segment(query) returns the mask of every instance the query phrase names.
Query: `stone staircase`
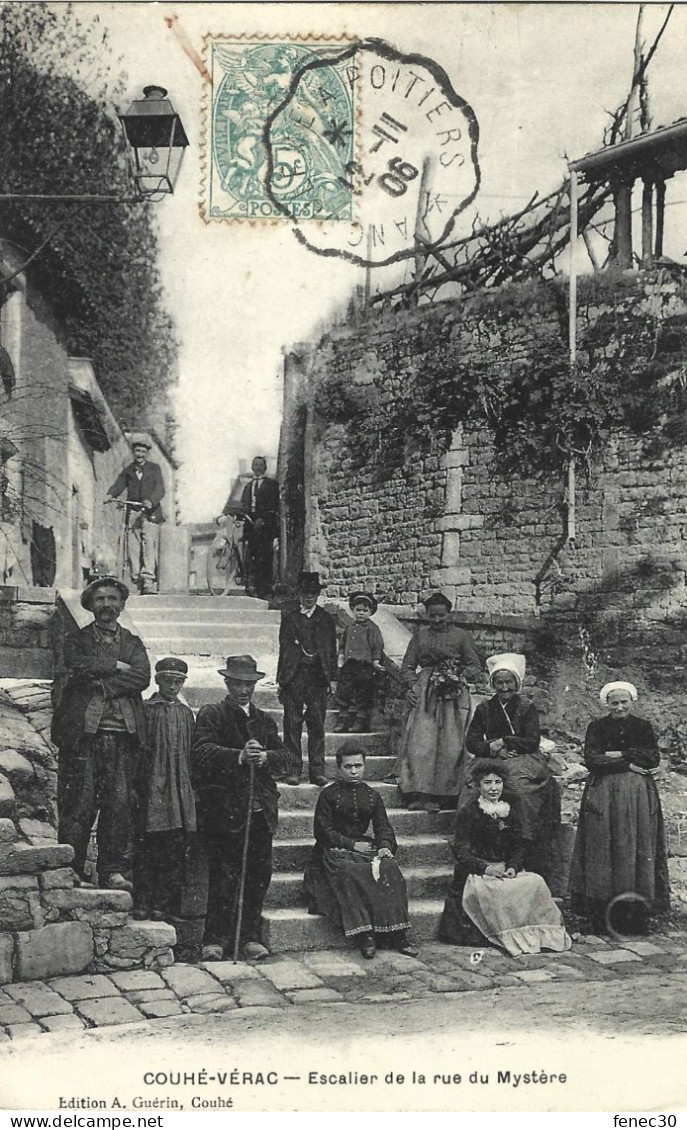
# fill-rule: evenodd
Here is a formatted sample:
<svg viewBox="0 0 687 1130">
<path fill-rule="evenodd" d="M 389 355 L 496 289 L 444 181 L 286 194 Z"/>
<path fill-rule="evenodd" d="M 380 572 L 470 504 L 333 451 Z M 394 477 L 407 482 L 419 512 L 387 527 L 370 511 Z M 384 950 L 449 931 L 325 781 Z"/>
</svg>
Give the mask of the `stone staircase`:
<svg viewBox="0 0 687 1130">
<path fill-rule="evenodd" d="M 251 653 L 268 678 L 256 688 L 254 703 L 274 717 L 282 733 L 283 715 L 275 684 L 280 613 L 269 611 L 265 602 L 238 595 L 224 597 L 160 595 L 145 597 L 131 596 L 126 609 L 154 659 L 168 653 L 182 656 L 189 664 L 189 678 L 184 690 L 185 699 L 196 710 L 207 702 L 217 702 L 223 695 L 223 685 L 216 671 L 228 654 Z M 451 812 L 434 814 L 410 812 L 400 807 L 397 786 L 384 780 L 392 773 L 394 759 L 387 734 L 383 731 L 356 736 L 367 750 L 366 779 L 382 793 L 399 845 L 397 857 L 408 886 L 413 937 L 420 941 L 434 938 L 452 871 L 452 855 L 447 842 L 455 818 Z M 303 871 L 313 844 L 313 814 L 320 789 L 303 782 L 297 787 L 280 785 L 280 821 L 273 848 L 273 876 L 263 915 L 263 939 L 273 952 L 349 947 L 350 943 L 323 917 L 308 915 L 302 885 Z M 335 749 L 350 737 L 332 732 L 337 711 L 327 711 L 326 775 L 333 779 L 336 774 Z M 303 739 L 305 759 L 303 775 L 307 783 L 307 737 Z"/>
<path fill-rule="evenodd" d="M 231 654 L 251 653 L 268 677 L 275 678 L 280 614 L 269 609 L 266 601 L 238 594 L 221 597 L 197 595 L 161 594 L 149 596 L 131 595 L 125 609 L 147 646 L 152 659 L 171 654 L 185 658 L 190 667 L 189 690 L 207 688 L 207 701 L 216 700 L 216 692 L 223 689 L 216 673 L 216 658 L 224 659 Z"/>
</svg>

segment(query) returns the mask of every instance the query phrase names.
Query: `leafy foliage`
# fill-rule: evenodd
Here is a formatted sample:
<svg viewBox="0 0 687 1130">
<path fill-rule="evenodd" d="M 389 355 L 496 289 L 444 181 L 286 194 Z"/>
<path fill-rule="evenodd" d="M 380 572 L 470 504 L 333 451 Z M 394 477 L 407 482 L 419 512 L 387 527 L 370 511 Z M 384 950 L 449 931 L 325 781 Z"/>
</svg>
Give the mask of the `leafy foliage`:
<svg viewBox="0 0 687 1130">
<path fill-rule="evenodd" d="M 644 437 L 648 452 L 657 454 L 687 430 L 687 315 L 652 313 L 639 289 L 642 280 L 609 274 L 600 283 L 598 275 L 581 285 L 579 347 L 576 367 L 570 369 L 564 292 L 558 282 L 508 286 L 476 300 L 463 312 L 459 306 L 448 319 L 446 309 L 427 308 L 424 321 L 397 334 L 383 374 L 361 399 L 360 387 L 347 385 L 347 370 L 332 365 L 321 377 L 316 396 L 317 409 L 325 419 L 345 425 L 351 439 L 351 456 L 359 466 L 369 465 L 384 479 L 409 465 L 413 454 L 448 452 L 455 429 L 461 424 L 485 427 L 493 443 L 497 470 L 524 477 L 561 472 L 571 456 L 590 462 L 616 429 L 623 426 Z"/>
<path fill-rule="evenodd" d="M 177 348 L 173 324 L 165 309 L 162 286 L 156 265 L 159 244 L 151 205 L 92 205 L 36 204 L 20 201 L 0 206 L 0 233 L 29 254 L 49 236 L 49 243 L 29 269 L 29 279 L 49 299 L 70 353 L 92 357 L 99 381 L 121 423 L 131 426 L 149 403 L 163 395 L 174 379 Z M 125 146 L 113 107 L 127 101 L 124 76 L 117 74 L 107 37 L 96 14 L 78 18 L 72 7 L 34 3 L 4 5 L 0 25 L 0 188 L 1 192 L 65 194 L 98 193 L 130 194 Z"/>
</svg>

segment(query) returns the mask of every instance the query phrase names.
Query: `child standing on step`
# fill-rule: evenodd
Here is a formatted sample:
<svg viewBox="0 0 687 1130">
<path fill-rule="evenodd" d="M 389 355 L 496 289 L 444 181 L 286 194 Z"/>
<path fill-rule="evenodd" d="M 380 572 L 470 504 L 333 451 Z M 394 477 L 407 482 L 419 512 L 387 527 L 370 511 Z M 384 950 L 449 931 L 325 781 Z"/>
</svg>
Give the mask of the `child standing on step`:
<svg viewBox="0 0 687 1130">
<path fill-rule="evenodd" d="M 374 672 L 384 673 L 382 662 L 384 644 L 382 635 L 378 627 L 370 618 L 376 612 L 378 605 L 374 595 L 364 591 L 356 591 L 349 595 L 349 607 L 353 614 L 353 622 L 344 630 L 339 649 L 339 659 L 340 667 L 335 702 L 339 712 L 339 718 L 334 728 L 336 732 L 346 732 L 361 733 L 369 731 L 374 694 Z"/>
<path fill-rule="evenodd" d="M 141 836 L 138 857 L 138 881 L 135 885 L 135 919 L 167 920 L 179 916 L 188 840 L 188 834 L 196 831 L 195 798 L 190 776 L 190 752 L 194 721 L 193 713 L 187 705 L 178 701 L 178 696 L 186 680 L 188 667 L 184 660 L 170 656 L 157 661 L 155 668 L 155 680 L 159 689 L 144 704 L 147 741 L 140 782 L 141 812 Z"/>
</svg>

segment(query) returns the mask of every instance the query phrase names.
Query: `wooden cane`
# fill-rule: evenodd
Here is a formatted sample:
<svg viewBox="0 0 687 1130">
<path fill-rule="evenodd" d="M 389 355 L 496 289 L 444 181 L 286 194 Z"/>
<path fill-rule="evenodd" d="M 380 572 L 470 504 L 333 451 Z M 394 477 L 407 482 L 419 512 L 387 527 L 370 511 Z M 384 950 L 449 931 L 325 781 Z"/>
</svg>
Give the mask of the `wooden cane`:
<svg viewBox="0 0 687 1130">
<path fill-rule="evenodd" d="M 249 761 L 249 790 L 247 816 L 244 837 L 238 898 L 237 920 L 234 943 L 233 961 L 238 963 L 239 957 L 240 937 L 243 914 L 243 905 L 247 864 L 248 849 L 254 791 L 255 765 Z"/>
</svg>

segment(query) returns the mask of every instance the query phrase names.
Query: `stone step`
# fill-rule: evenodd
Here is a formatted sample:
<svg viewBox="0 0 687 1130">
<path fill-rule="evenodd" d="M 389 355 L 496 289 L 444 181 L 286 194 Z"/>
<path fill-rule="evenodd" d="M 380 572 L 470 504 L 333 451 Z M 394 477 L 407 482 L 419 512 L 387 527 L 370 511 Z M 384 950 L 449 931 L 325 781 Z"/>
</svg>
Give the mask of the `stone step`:
<svg viewBox="0 0 687 1130">
<path fill-rule="evenodd" d="M 217 636 L 209 637 L 202 635 L 196 637 L 170 632 L 160 635 L 141 630 L 142 638 L 150 650 L 157 654 L 172 654 L 180 656 L 214 656 L 223 661 L 227 655 L 240 654 L 250 654 L 258 660 L 274 651 L 277 631 L 274 635 L 274 639 L 262 629 L 258 632 L 241 632 L 233 628 Z M 222 654 L 216 655 L 221 648 Z"/>
<path fill-rule="evenodd" d="M 395 758 L 391 755 L 372 754 L 366 757 L 366 779 L 370 782 L 382 781 L 392 773 L 395 762 Z M 336 744 L 336 735 L 326 736 L 325 773 L 329 780 L 334 780 L 337 774 L 337 766 L 332 751 Z M 279 787 L 283 796 L 288 789 L 301 788 L 308 784 L 309 771 L 307 753 L 307 738 L 304 737 L 302 744 L 304 755 L 303 767 L 301 771 L 301 782 L 299 786 L 290 786 L 281 781 Z"/>
<path fill-rule="evenodd" d="M 282 705 L 266 707 L 258 703 L 256 698 L 256 704 L 276 721 L 281 731 L 283 723 L 284 710 Z M 338 721 L 340 711 L 335 707 L 327 709 L 325 721 L 325 725 L 329 727 L 329 732 L 333 732 L 334 726 Z M 346 736 L 351 739 L 356 738 L 361 735 L 347 732 Z"/>
<path fill-rule="evenodd" d="M 145 636 L 146 640 L 154 640 L 159 637 L 179 636 L 189 643 L 201 639 L 212 642 L 209 654 L 226 651 L 225 639 L 245 641 L 246 646 L 257 647 L 261 643 L 278 639 L 279 626 L 268 623 L 245 623 L 234 620 L 230 622 L 215 621 L 210 623 L 199 621 L 186 621 L 176 617 L 172 619 L 157 619 L 148 623 L 138 620 L 137 625 Z"/>
<path fill-rule="evenodd" d="M 444 899 L 452 878 L 453 869 L 449 864 L 441 867 L 404 867 L 403 871 L 410 900 L 425 898 Z M 307 903 L 303 883 L 303 878 L 300 872 L 285 872 L 273 875 L 265 902 L 265 908 L 295 909 L 306 907 Z"/>
<path fill-rule="evenodd" d="M 139 627 L 173 623 L 178 628 L 184 626 L 184 630 L 195 625 L 206 628 L 216 627 L 219 631 L 223 626 L 279 628 L 280 620 L 279 613 L 258 609 L 233 610 L 215 609 L 187 609 L 175 610 L 168 608 L 151 607 L 129 611 Z"/>
<path fill-rule="evenodd" d="M 268 601 L 241 595 L 216 596 L 206 595 L 178 594 L 160 594 L 151 595 L 132 595 L 127 602 L 127 608 L 134 616 L 137 609 L 159 608 L 174 610 L 203 609 L 212 608 L 222 610 L 268 609 Z"/>
<path fill-rule="evenodd" d="M 435 865 L 440 867 L 452 864 L 453 854 L 449 846 L 447 834 L 437 833 L 397 837 L 398 843 L 397 861 L 403 866 L 429 867 Z M 273 843 L 273 865 L 275 874 L 298 872 L 302 874 L 313 847 L 314 842 L 312 834 L 292 839 L 280 839 L 278 833 Z"/>
<path fill-rule="evenodd" d="M 432 813 L 408 811 L 407 809 L 388 807 L 387 810 L 390 821 L 397 836 L 411 836 L 425 833 L 442 834 L 447 837 L 451 835 L 455 820 L 455 813 L 451 812 Z M 283 839 L 295 839 L 313 834 L 313 809 L 287 807 L 291 795 L 301 790 L 288 787 L 281 789 L 278 835 Z"/>
<path fill-rule="evenodd" d="M 189 678 L 184 688 L 184 697 L 188 703 L 194 710 L 198 710 L 201 706 L 220 701 L 226 693 L 221 679 L 216 673 L 215 666 L 209 664 L 201 669 L 194 669 L 191 664 Z M 258 683 L 253 699 L 256 706 L 265 711 L 278 708 L 279 704 L 275 687 L 263 687 Z M 226 656 L 216 656 L 218 668 L 223 666 Z"/>
<path fill-rule="evenodd" d="M 304 908 L 273 908 L 265 910 L 262 921 L 262 933 L 265 944 L 275 953 L 301 950 L 334 949 L 353 948 L 353 941 L 345 938 L 341 930 L 333 926 L 325 917 L 309 915 Z M 435 938 L 444 903 L 441 899 L 411 899 L 409 905 L 412 938 L 418 941 L 427 941 Z"/>
<path fill-rule="evenodd" d="M 288 812 L 309 812 L 311 821 L 313 815 L 316 802 L 321 790 L 316 786 L 308 784 L 306 775 L 305 781 L 296 787 L 279 784 L 280 797 L 279 804 L 280 822 L 284 814 Z M 399 793 L 396 784 L 378 780 L 374 784 L 374 788 L 381 794 L 389 813 L 393 810 L 404 811 L 399 809 Z M 427 816 L 428 820 L 431 815 L 424 813 L 414 813 L 421 818 Z M 448 814 L 453 818 L 454 814 Z"/>
</svg>

